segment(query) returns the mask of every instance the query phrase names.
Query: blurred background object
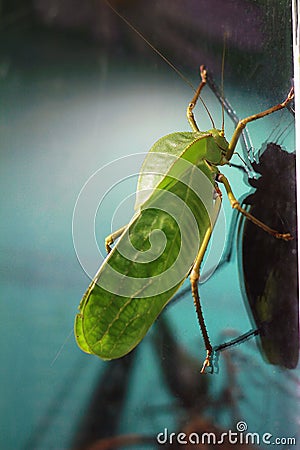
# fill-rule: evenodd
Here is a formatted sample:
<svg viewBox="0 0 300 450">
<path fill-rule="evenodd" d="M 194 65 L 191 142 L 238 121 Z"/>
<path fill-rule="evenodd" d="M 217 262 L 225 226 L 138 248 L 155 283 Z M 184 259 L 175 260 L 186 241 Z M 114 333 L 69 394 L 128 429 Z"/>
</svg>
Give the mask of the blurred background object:
<svg viewBox="0 0 300 450">
<path fill-rule="evenodd" d="M 227 75 L 238 79 L 242 87 L 247 86 L 255 76 L 262 81 L 256 88 L 263 90 L 270 88 L 275 91 L 287 84 L 287 79 L 290 74 L 292 62 L 291 29 L 291 0 L 280 0 L 275 3 L 271 0 L 229 0 L 225 1 L 219 0 L 189 0 L 188 4 L 177 0 L 155 0 L 151 2 L 144 0 L 133 0 L 121 1 L 115 0 L 110 3 L 135 26 L 165 55 L 178 67 L 189 74 L 194 72 L 195 64 L 199 65 L 203 62 L 218 74 L 220 66 L 220 56 L 224 41 L 224 32 L 228 35 L 226 44 L 228 48 L 226 57 Z M 15 1 L 3 0 L 1 4 L 1 29 L 6 32 L 23 29 L 46 29 L 53 32 L 63 31 L 94 43 L 100 51 L 105 50 L 117 57 L 156 59 L 156 57 L 134 32 L 114 14 L 103 0 L 81 2 L 77 0 L 41 0 Z M 272 61 L 272 70 L 266 61 Z"/>
</svg>

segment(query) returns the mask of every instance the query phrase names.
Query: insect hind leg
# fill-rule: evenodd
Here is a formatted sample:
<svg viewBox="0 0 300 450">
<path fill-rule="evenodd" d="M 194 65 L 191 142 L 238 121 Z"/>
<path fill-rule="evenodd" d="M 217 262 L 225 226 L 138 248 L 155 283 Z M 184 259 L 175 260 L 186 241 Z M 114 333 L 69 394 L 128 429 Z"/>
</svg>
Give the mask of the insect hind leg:
<svg viewBox="0 0 300 450">
<path fill-rule="evenodd" d="M 198 288 L 198 284 L 200 276 L 200 266 L 211 235 L 212 231 L 211 227 L 209 227 L 205 235 L 204 239 L 202 243 L 193 267 L 190 274 L 191 289 L 194 302 L 196 310 L 198 320 L 202 334 L 206 350 L 206 357 L 202 366 L 201 373 L 205 373 L 206 368 L 211 366 L 211 358 L 213 350 L 207 330 L 202 310 Z"/>
</svg>

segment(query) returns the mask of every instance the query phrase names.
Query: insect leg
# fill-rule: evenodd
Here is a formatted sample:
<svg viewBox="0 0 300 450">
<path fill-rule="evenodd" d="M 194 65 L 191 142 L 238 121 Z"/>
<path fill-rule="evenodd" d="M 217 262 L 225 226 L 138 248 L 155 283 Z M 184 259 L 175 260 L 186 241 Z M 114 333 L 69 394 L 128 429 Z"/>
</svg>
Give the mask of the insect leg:
<svg viewBox="0 0 300 450">
<path fill-rule="evenodd" d="M 197 89 L 193 98 L 189 104 L 187 108 L 187 118 L 191 127 L 193 131 L 197 132 L 199 129 L 197 125 L 194 117 L 193 110 L 195 107 L 198 99 L 200 95 L 201 91 L 206 84 L 206 70 L 203 65 L 201 66 L 200 67 L 200 71 L 201 81 Z"/>
<path fill-rule="evenodd" d="M 239 138 L 243 130 L 249 122 L 262 118 L 286 107 L 290 101 L 294 98 L 294 88 L 292 87 L 287 97 L 283 102 L 276 105 L 264 111 L 250 116 L 239 121 L 239 122 L 234 132 L 231 140 L 228 147 L 228 152 L 226 156 L 228 160 L 230 160 Z"/>
<path fill-rule="evenodd" d="M 105 238 L 105 246 L 107 253 L 110 253 L 111 249 L 111 246 L 114 242 L 123 232 L 126 229 L 127 225 L 125 225 L 116 231 Z"/>
<path fill-rule="evenodd" d="M 223 174 L 219 173 L 217 177 L 217 181 L 221 182 L 225 187 L 231 206 L 245 216 L 246 218 L 265 231 L 276 238 L 285 240 L 286 241 L 293 239 L 290 233 L 281 233 L 271 228 L 256 218 L 251 214 L 246 211 L 246 209 L 242 208 L 240 204 L 233 194 L 232 189 L 227 178 Z"/>
<path fill-rule="evenodd" d="M 217 185 L 215 185 L 215 192 L 216 196 L 215 198 L 214 213 L 211 217 L 211 225 L 208 227 L 202 242 L 198 253 L 193 266 L 191 270 L 190 275 L 191 289 L 194 302 L 199 323 L 206 349 L 206 357 L 201 370 L 201 373 L 204 373 L 206 368 L 211 366 L 211 359 L 213 350 L 208 334 L 202 310 L 198 288 L 198 284 L 200 277 L 200 267 L 206 250 L 216 221 L 221 207 L 222 198 L 222 194 Z"/>
<path fill-rule="evenodd" d="M 193 267 L 190 274 L 190 278 L 192 294 L 200 327 L 203 337 L 207 354 L 201 370 L 201 374 L 205 372 L 205 368 L 211 365 L 212 346 L 208 334 L 204 319 L 201 305 L 200 300 L 198 288 L 198 283 L 200 276 L 200 266 L 202 261 L 213 229 L 209 227 L 206 233 Z"/>
</svg>

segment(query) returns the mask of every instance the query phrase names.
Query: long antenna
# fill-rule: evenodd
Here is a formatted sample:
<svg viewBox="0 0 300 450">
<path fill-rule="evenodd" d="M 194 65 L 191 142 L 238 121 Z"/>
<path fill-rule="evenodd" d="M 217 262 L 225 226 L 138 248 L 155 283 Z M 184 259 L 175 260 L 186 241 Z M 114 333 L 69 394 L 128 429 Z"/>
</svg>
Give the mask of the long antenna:
<svg viewBox="0 0 300 450">
<path fill-rule="evenodd" d="M 222 58 L 221 77 L 221 87 L 222 105 L 222 130 L 224 133 L 224 120 L 225 122 L 224 113 L 224 74 L 225 60 L 226 42 L 227 34 L 225 31 L 224 36 L 224 41 Z"/>
<path fill-rule="evenodd" d="M 148 40 L 147 39 L 143 34 L 120 13 L 114 8 L 108 0 L 104 0 L 104 1 L 111 10 L 123 21 L 145 42 L 148 46 L 166 62 L 177 74 L 183 81 L 191 87 L 193 91 L 197 91 L 196 90 L 188 78 L 183 75 L 162 53 Z M 203 100 L 200 99 L 203 104 Z"/>
<path fill-rule="evenodd" d="M 185 83 L 190 86 L 193 91 L 196 92 L 196 90 L 188 78 L 184 76 L 176 66 L 171 63 L 146 37 L 132 24 L 120 13 L 116 10 L 108 0 L 103 0 L 111 10 L 137 34 L 148 46 L 168 64 Z M 215 129 L 215 126 L 210 113 L 203 99 L 199 95 L 199 99 L 207 112 L 210 119 Z"/>
</svg>

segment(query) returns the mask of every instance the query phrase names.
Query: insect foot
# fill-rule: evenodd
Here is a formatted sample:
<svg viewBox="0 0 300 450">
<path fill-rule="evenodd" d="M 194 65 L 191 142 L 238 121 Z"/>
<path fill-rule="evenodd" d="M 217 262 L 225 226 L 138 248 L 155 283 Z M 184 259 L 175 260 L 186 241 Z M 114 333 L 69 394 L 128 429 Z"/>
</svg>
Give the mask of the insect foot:
<svg viewBox="0 0 300 450">
<path fill-rule="evenodd" d="M 206 369 L 209 368 L 211 368 L 211 373 L 213 373 L 213 367 L 211 363 L 211 361 L 212 351 L 208 350 L 207 349 L 207 354 L 205 359 L 200 373 L 203 374 L 207 373 Z"/>
<path fill-rule="evenodd" d="M 284 240 L 285 241 L 289 241 L 294 239 L 294 237 L 289 233 L 276 233 L 274 236 L 275 238 Z"/>
</svg>

